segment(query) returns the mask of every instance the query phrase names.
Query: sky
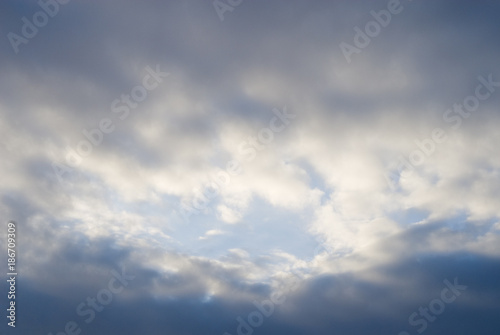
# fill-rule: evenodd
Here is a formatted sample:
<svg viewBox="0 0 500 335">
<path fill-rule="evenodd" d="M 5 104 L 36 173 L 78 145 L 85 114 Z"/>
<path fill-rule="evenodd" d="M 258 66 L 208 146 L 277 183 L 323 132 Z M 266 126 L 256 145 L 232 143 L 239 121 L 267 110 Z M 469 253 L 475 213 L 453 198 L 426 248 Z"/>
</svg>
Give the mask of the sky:
<svg viewBox="0 0 500 335">
<path fill-rule="evenodd" d="M 500 134 L 499 1 L 433 0 L 336 1 L 316 0 L 148 0 L 144 1 L 8 0 L 0 2 L 0 171 L 2 276 L 0 305 L 3 311 L 1 334 L 34 335 L 157 335 L 347 334 L 352 335 L 493 334 L 500 329 Z M 15 298 L 8 298 L 13 282 L 8 270 L 8 222 L 15 224 Z M 15 320 L 7 309 L 15 301 Z"/>
</svg>

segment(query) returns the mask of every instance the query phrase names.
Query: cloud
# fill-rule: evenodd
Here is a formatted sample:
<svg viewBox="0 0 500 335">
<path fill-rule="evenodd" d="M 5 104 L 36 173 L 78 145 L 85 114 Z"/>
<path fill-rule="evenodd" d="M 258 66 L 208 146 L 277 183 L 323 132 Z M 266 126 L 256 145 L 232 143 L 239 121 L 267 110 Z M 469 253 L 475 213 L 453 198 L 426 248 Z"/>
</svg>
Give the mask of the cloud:
<svg viewBox="0 0 500 335">
<path fill-rule="evenodd" d="M 225 234 L 225 232 L 221 230 L 215 229 L 211 229 L 213 230 L 206 231 L 204 236 L 200 236 L 199 239 L 201 240 L 206 239 L 213 236 L 221 235 Z"/>
<path fill-rule="evenodd" d="M 110 240 L 94 241 L 90 247 L 71 238 L 65 246 L 53 252 L 59 256 L 38 265 L 34 270 L 38 275 L 31 280 L 25 279 L 25 292 L 19 300 L 20 315 L 31 323 L 20 324 L 20 331 L 25 332 L 35 329 L 47 332 L 62 328 L 68 320 L 74 320 L 84 329 L 98 334 L 109 331 L 131 334 L 138 329 L 146 329 L 151 332 L 163 330 L 196 332 L 197 327 L 207 327 L 213 331 L 234 333 L 238 324 L 237 317 L 247 318 L 256 308 L 252 301 L 264 303 L 279 286 L 248 281 L 248 273 L 256 274 L 255 262 L 249 260 L 249 254 L 242 250 L 231 250 L 226 258 L 217 261 L 166 252 L 156 247 L 141 251 L 127 247 L 119 247 Z M 498 274 L 498 255 L 492 257 L 464 250 L 443 254 L 435 253 L 424 245 L 437 234 L 441 239 L 456 238 L 460 233 L 445 232 L 441 223 L 432 227 L 428 225 L 394 237 L 368 250 L 345 258 L 330 258 L 324 261 L 341 264 L 342 270 L 304 276 L 296 269 L 296 279 L 291 282 L 277 274 L 276 281 L 286 288 L 285 303 L 276 305 L 273 313 L 258 330 L 264 334 L 278 331 L 313 329 L 325 334 L 334 330 L 345 332 L 365 331 L 369 334 L 380 332 L 416 331 L 416 326 L 408 324 L 408 316 L 440 296 L 447 280 L 468 287 L 453 303 L 447 304 L 444 313 L 437 315 L 436 322 L 428 322 L 428 333 L 437 334 L 443 326 L 447 329 L 474 328 L 474 315 L 483 314 L 483 325 L 488 328 L 497 326 L 495 315 L 488 311 L 497 304 L 493 297 L 499 293 L 494 279 Z M 76 314 L 76 307 L 89 296 L 94 296 L 105 287 L 111 276 L 110 270 L 119 264 L 125 273 L 136 277 L 130 283 L 102 312 L 96 313 L 96 320 L 86 325 L 83 317 Z M 145 255 L 149 255 L 148 261 L 144 261 Z"/>
<path fill-rule="evenodd" d="M 180 2 L 111 1 L 103 3 L 73 1 L 59 7 L 59 12 L 15 53 L 7 37 L 2 40 L 0 91 L 1 217 L 18 222 L 19 284 L 19 334 L 58 332 L 72 319 L 90 334 L 159 334 L 237 333 L 238 316 L 246 320 L 255 307 L 297 278 L 300 283 L 254 332 L 302 334 L 306 333 L 373 334 L 417 331 L 407 320 L 411 314 L 440 296 L 445 279 L 466 284 L 468 289 L 434 321 L 428 321 L 427 334 L 466 332 L 488 334 L 496 328 L 498 250 L 500 222 L 498 212 L 500 160 L 498 127 L 500 94 L 498 64 L 498 4 L 486 0 L 476 7 L 465 1 L 401 2 L 404 9 L 348 64 L 339 45 L 353 40 L 356 27 L 364 27 L 388 2 L 243 1 L 220 21 L 212 2 L 187 0 Z M 106 287 L 114 271 L 125 269 L 136 277 L 89 325 L 75 312 L 77 305 Z M 10 0 L 0 3 L 1 31 L 23 34 L 23 17 L 32 21 L 41 4 Z M 143 100 L 129 105 L 126 119 L 113 102 L 135 95 L 151 67 L 170 74 Z M 105 118 L 115 126 L 87 155 L 82 154 L 82 145 Z M 491 94 L 468 112 L 466 102 L 476 95 L 478 91 Z M 239 171 L 226 180 L 220 176 L 230 166 Z M 444 141 L 434 141 L 436 129 L 441 130 Z M 265 146 L 262 139 L 270 130 L 273 138 Z M 7 247 L 5 230 L 0 245 Z M 72 165 L 76 152 L 82 160 Z M 293 118 L 280 118 L 286 110 Z"/>
</svg>

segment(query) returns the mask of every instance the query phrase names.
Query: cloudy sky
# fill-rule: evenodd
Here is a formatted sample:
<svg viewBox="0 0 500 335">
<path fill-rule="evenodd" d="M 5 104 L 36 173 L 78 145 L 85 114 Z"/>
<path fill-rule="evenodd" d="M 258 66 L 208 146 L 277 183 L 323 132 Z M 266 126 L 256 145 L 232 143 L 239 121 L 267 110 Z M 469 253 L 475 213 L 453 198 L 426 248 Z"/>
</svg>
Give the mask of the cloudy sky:
<svg viewBox="0 0 500 335">
<path fill-rule="evenodd" d="M 187 335 L 347 334 L 351 335 L 492 334 L 499 330 L 500 294 L 500 65 L 500 3 L 492 0 L 311 1 L 303 0 L 176 0 L 42 1 L 6 0 L 0 2 L 0 143 L 1 249 L 7 250 L 7 221 L 17 222 L 16 328 L 7 325 L 7 256 L 2 257 L 1 305 L 3 310 L 2 334 Z"/>
</svg>

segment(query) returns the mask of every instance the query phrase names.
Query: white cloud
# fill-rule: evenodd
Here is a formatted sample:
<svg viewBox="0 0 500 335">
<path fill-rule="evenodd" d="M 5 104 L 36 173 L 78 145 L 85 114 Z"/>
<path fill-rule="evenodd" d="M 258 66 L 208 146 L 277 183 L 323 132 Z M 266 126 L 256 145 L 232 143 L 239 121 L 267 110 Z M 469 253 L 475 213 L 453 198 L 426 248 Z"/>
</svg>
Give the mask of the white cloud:
<svg viewBox="0 0 500 335">
<path fill-rule="evenodd" d="M 199 240 L 203 240 L 213 236 L 222 235 L 226 234 L 226 232 L 222 230 L 217 229 L 213 229 L 205 232 L 204 236 L 200 236 L 199 239 Z"/>
</svg>

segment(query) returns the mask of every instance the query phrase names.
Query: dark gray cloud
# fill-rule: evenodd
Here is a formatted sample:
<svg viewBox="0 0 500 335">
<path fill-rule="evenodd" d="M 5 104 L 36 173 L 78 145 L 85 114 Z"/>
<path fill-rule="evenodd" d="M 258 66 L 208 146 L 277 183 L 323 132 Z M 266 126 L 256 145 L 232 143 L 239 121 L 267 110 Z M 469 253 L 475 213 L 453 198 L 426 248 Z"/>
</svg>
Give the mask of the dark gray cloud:
<svg viewBox="0 0 500 335">
<path fill-rule="evenodd" d="M 171 333 L 187 334 L 204 332 L 210 334 L 237 333 L 238 317 L 248 320 L 248 316 L 257 309 L 252 301 L 262 302 L 269 299 L 270 289 L 259 285 L 246 285 L 237 273 L 218 269 L 217 265 L 186 258 L 185 262 L 190 264 L 183 274 L 162 274 L 130 260 L 130 250 L 119 248 L 111 241 L 85 241 L 72 238 L 67 244 L 54 252 L 57 256 L 37 267 L 35 280 L 21 280 L 18 284 L 19 327 L 15 331 L 20 334 L 45 333 L 62 329 L 68 321 L 76 321 L 86 333 L 100 334 Z M 426 333 L 435 334 L 445 332 L 475 331 L 483 334 L 499 326 L 494 311 L 498 306 L 499 289 L 497 283 L 500 267 L 498 259 L 471 253 L 425 254 L 409 252 L 395 262 L 360 271 L 351 271 L 340 274 L 326 274 L 290 282 L 283 288 L 285 303 L 274 306 L 274 310 L 254 332 L 264 334 L 313 331 L 320 334 L 337 333 L 366 333 L 371 334 L 408 332 L 413 335 L 419 327 L 408 324 L 408 317 L 441 296 L 443 289 L 447 287 L 445 280 L 467 286 L 453 302 L 446 304 L 443 312 L 437 315 L 435 321 L 428 322 Z M 87 325 L 87 315 L 79 316 L 75 309 L 89 297 L 96 297 L 99 291 L 107 287 L 113 269 L 119 272 L 123 265 L 126 275 L 136 276 L 122 292 L 117 294 Z M 384 241 L 386 247 L 403 244 L 410 248 L 412 239 L 423 241 L 436 232 L 436 227 L 423 232 L 416 228 L 404 235 Z M 229 285 L 224 294 L 205 301 L 204 284 L 214 278 Z M 172 291 L 169 296 L 157 296 L 153 288 L 159 286 Z M 242 292 L 249 294 L 250 298 L 241 297 Z M 423 320 L 422 315 L 414 320 Z M 8 288 L 2 283 L 2 290 Z M 351 255 L 355 259 L 360 255 Z M 385 279 L 377 280 L 382 275 Z"/>
</svg>

